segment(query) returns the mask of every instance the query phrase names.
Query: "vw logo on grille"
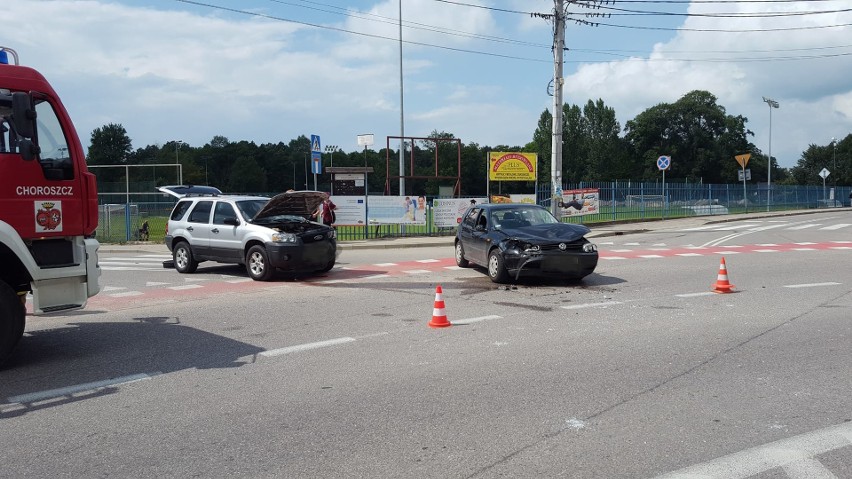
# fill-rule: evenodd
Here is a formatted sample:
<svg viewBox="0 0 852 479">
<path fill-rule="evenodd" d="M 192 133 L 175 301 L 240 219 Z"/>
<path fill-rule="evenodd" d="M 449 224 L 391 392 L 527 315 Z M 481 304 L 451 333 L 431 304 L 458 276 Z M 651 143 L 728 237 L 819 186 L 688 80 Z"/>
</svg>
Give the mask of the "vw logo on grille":
<svg viewBox="0 0 852 479">
<path fill-rule="evenodd" d="M 567 248 L 567 244 L 565 243 L 560 243 L 559 246 L 558 246 L 561 251 L 565 251 Z"/>
<path fill-rule="evenodd" d="M 317 235 L 312 238 L 317 241 L 323 239 L 323 235 Z"/>
</svg>

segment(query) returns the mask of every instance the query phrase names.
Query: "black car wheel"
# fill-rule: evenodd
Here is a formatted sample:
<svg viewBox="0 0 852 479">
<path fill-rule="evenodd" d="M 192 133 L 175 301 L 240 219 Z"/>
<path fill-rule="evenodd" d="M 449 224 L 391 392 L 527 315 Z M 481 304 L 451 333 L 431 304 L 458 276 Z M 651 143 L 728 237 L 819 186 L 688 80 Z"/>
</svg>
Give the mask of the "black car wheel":
<svg viewBox="0 0 852 479">
<path fill-rule="evenodd" d="M 504 264 L 503 258 L 498 249 L 494 248 L 489 254 L 488 263 L 488 274 L 493 283 L 505 283 L 509 280 L 509 276 Z"/>
<path fill-rule="evenodd" d="M 275 270 L 269 263 L 267 254 L 265 248 L 259 245 L 255 245 L 250 248 L 246 257 L 246 268 L 249 275 L 253 280 L 260 281 L 268 281 L 273 277 Z"/>
<path fill-rule="evenodd" d="M 325 273 L 329 271 L 334 268 L 335 263 L 335 259 L 331 259 L 328 264 L 318 271 L 321 273 Z"/>
<path fill-rule="evenodd" d="M 182 240 L 175 245 L 173 250 L 174 268 L 180 273 L 191 273 L 195 272 L 199 264 L 193 257 L 189 244 Z"/>
<path fill-rule="evenodd" d="M 464 268 L 469 267 L 469 261 L 465 259 L 464 254 L 464 249 L 461 241 L 457 241 L 455 247 L 455 258 L 457 266 Z"/>
</svg>

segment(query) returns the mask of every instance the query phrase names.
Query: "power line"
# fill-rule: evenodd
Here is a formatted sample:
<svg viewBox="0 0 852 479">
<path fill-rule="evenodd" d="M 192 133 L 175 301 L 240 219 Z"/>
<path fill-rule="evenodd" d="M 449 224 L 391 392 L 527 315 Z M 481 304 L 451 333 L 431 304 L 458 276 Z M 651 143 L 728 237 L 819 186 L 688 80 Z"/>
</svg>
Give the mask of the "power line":
<svg viewBox="0 0 852 479">
<path fill-rule="evenodd" d="M 197 6 L 226 11 L 233 13 L 296 24 L 321 29 L 334 31 L 356 35 L 365 37 L 399 42 L 399 39 L 380 35 L 361 32 L 335 27 L 270 15 L 257 12 L 253 12 L 226 7 L 190 0 L 174 0 L 178 2 Z M 550 60 L 527 58 L 517 56 L 472 50 L 407 40 L 402 40 L 404 44 L 429 47 L 458 52 L 465 53 L 524 61 L 550 63 Z"/>
<path fill-rule="evenodd" d="M 271 20 L 292 23 L 310 27 L 346 33 L 365 37 L 398 42 L 398 38 L 385 36 L 275 16 L 256 12 L 224 7 L 192 0 L 174 0 L 183 3 Z M 761 62 L 765 61 L 814 59 L 849 56 L 848 52 L 834 54 L 783 56 L 748 58 L 731 58 L 719 59 L 713 58 L 673 59 L 647 59 L 651 61 L 681 61 L 714 63 L 724 61 L 736 63 Z M 806 30 L 844 26 L 849 25 L 794 27 L 775 29 L 726 30 L 718 29 L 698 29 L 630 26 L 596 22 L 595 25 L 642 30 L 720 32 L 754 32 Z M 540 59 L 473 50 L 408 40 L 402 40 L 406 44 L 434 48 L 463 53 L 540 63 L 551 63 L 551 59 Z M 551 45 L 537 44 L 498 37 L 470 34 L 471 38 L 489 41 L 550 49 Z M 755 50 L 732 52 L 686 52 L 670 51 L 669 54 L 686 53 L 763 53 L 790 52 L 849 47 L 850 45 L 841 46 L 769 51 Z M 620 54 L 631 51 L 615 50 L 596 50 L 568 49 L 568 51 L 594 53 L 628 59 L 631 56 Z M 347 11 L 344 15 L 370 20 Z M 282 0 L 269 0 L 278 3 L 299 6 Z M 469 5 L 459 2 L 452 2 L 448 0 L 434 0 L 446 3 Z M 396 22 L 399 20 L 372 14 L 370 15 Z M 434 27 L 433 33 L 449 34 Z M 781 2 L 787 0 L 750 0 L 761 1 Z M 329 6 L 315 2 L 306 2 L 311 4 Z M 577 61 L 569 61 L 569 63 L 589 63 Z M 328 13 L 336 13 L 318 9 L 314 9 Z M 426 24 L 417 24 L 429 28 Z"/>
</svg>

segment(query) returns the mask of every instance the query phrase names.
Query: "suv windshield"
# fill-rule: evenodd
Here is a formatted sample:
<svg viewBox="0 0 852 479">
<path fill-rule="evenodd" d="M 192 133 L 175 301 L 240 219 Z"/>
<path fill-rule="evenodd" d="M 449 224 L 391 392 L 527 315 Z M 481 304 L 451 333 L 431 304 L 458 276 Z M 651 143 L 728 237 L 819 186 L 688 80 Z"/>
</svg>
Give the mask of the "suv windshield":
<svg viewBox="0 0 852 479">
<path fill-rule="evenodd" d="M 242 215 L 246 220 L 250 220 L 267 204 L 268 200 L 266 199 L 260 199 L 254 200 L 247 200 L 237 201 L 236 205 Z"/>
</svg>

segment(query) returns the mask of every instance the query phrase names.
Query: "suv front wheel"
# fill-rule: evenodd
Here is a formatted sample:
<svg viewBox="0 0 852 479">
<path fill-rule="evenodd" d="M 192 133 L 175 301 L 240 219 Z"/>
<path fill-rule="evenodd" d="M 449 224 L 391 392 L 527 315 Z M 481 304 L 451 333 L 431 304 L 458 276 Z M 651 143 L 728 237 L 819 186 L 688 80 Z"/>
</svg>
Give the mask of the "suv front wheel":
<svg viewBox="0 0 852 479">
<path fill-rule="evenodd" d="M 256 245 L 251 247 L 248 251 L 245 262 L 248 275 L 254 280 L 259 281 L 268 281 L 273 277 L 275 270 L 269 263 L 267 254 L 265 248 L 259 245 Z"/>
<path fill-rule="evenodd" d="M 195 272 L 199 264 L 193 257 L 189 244 L 184 241 L 180 241 L 174 246 L 173 255 L 175 269 L 180 273 L 191 273 Z"/>
</svg>

